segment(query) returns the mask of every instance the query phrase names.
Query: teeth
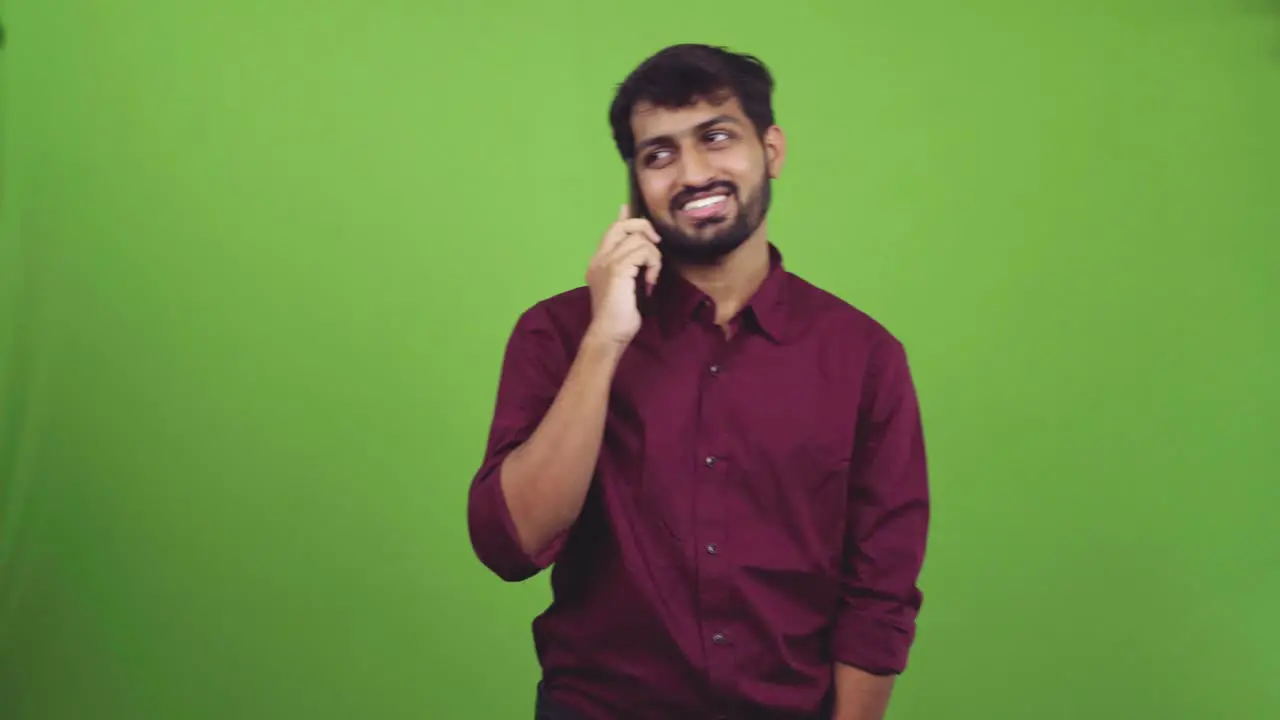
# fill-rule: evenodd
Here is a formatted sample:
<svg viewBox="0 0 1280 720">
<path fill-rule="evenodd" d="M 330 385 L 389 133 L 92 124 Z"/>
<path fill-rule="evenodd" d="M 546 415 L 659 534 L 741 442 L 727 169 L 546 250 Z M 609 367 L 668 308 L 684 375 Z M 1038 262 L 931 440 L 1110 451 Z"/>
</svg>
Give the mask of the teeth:
<svg viewBox="0 0 1280 720">
<path fill-rule="evenodd" d="M 688 203 L 684 206 L 684 209 L 689 210 L 704 208 L 725 201 L 727 196 L 720 195 L 715 196 L 711 196 L 692 201 Z"/>
</svg>

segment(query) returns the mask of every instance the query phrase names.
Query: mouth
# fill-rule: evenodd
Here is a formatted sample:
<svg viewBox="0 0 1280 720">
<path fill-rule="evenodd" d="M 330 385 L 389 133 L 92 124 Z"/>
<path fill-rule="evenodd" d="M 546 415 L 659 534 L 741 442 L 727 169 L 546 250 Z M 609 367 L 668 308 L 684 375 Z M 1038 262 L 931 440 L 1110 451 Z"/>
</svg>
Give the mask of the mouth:
<svg viewBox="0 0 1280 720">
<path fill-rule="evenodd" d="M 728 210 L 731 199 L 729 195 L 722 193 L 699 196 L 693 199 L 680 208 L 680 214 L 691 219 L 698 220 L 724 216 Z"/>
</svg>

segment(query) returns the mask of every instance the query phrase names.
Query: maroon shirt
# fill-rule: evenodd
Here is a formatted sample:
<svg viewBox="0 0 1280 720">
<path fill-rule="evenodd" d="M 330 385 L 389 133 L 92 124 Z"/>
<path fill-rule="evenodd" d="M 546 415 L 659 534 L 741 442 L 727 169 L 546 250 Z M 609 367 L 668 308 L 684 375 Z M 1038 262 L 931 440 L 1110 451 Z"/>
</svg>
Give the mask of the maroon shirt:
<svg viewBox="0 0 1280 720">
<path fill-rule="evenodd" d="M 835 660 L 881 675 L 904 670 L 922 596 L 916 584 L 924 553 L 929 511 L 924 445 L 918 405 L 902 344 L 870 317 L 783 269 L 778 250 L 771 248 L 773 269 L 737 320 L 731 340 L 714 325 L 711 301 L 671 270 L 643 306 L 645 321 L 617 368 L 597 472 L 578 522 L 535 558 L 522 553 L 498 483 L 502 459 L 533 433 L 561 386 L 591 317 L 589 291 L 582 287 L 540 302 L 520 317 L 507 346 L 487 453 L 471 487 L 468 515 L 472 542 L 479 559 L 503 580 L 522 581 L 550 565 L 554 602 L 533 624 L 547 696 L 589 718 L 813 718 L 829 700 Z"/>
</svg>

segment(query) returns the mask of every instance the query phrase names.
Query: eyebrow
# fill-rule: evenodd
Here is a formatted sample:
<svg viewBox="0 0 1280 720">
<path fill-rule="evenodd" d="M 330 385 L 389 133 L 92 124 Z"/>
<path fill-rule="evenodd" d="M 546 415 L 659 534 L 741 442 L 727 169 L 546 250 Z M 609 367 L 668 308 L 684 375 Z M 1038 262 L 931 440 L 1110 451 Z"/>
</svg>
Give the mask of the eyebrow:
<svg viewBox="0 0 1280 720">
<path fill-rule="evenodd" d="M 688 132 L 703 132 L 716 125 L 727 124 L 741 125 L 741 121 L 733 116 L 725 115 L 720 115 L 698 124 Z M 659 145 L 672 143 L 675 139 L 674 135 L 668 134 L 649 138 L 637 143 L 635 151 L 637 155 L 648 148 Z"/>
</svg>

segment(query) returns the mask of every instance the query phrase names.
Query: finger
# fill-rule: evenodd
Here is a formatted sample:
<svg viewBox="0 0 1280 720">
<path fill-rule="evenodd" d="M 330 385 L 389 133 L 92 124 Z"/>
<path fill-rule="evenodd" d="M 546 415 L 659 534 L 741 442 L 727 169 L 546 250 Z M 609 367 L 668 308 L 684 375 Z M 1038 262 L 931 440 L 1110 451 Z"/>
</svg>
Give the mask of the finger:
<svg viewBox="0 0 1280 720">
<path fill-rule="evenodd" d="M 619 249 L 624 242 L 633 237 L 639 237 L 642 241 L 650 243 L 659 243 L 661 238 L 648 220 L 636 218 L 613 224 L 603 237 L 592 261 L 593 264 L 607 264 L 611 258 L 617 257 Z"/>
<path fill-rule="evenodd" d="M 657 276 L 654 272 L 654 268 L 660 268 L 662 260 L 661 255 L 652 244 L 641 240 L 642 244 L 632 249 L 619 257 L 614 265 L 615 271 L 631 277 L 639 277 L 641 268 L 645 268 L 646 282 L 651 285 L 655 282 Z"/>
<path fill-rule="evenodd" d="M 607 255 L 613 252 L 629 235 L 636 234 L 642 235 L 650 241 L 655 243 L 660 241 L 660 237 L 647 220 L 637 218 L 617 222 L 610 226 L 602 238 L 596 256 Z"/>
<path fill-rule="evenodd" d="M 621 207 L 617 222 L 621 223 L 622 222 L 631 218 L 631 214 L 629 204 L 624 203 Z"/>
<path fill-rule="evenodd" d="M 647 238 L 637 234 L 628 234 L 601 258 L 601 262 L 606 265 L 615 265 L 622 262 L 636 252 L 648 248 L 653 249 L 656 253 L 656 246 Z"/>
<path fill-rule="evenodd" d="M 649 220 L 642 218 L 633 218 L 628 220 L 618 223 L 618 227 L 623 228 L 626 232 L 643 234 L 655 243 L 661 242 L 661 238 Z"/>
<path fill-rule="evenodd" d="M 645 277 L 647 289 L 647 294 L 652 294 L 660 275 L 662 265 L 660 252 L 655 259 L 646 265 Z"/>
<path fill-rule="evenodd" d="M 628 238 L 629 234 L 623 226 L 619 223 L 615 223 L 606 231 L 602 238 L 596 253 L 596 258 L 603 258 L 607 257 L 616 250 L 619 245 Z"/>
<path fill-rule="evenodd" d="M 626 232 L 621 229 L 619 225 L 615 223 L 604 233 L 597 249 L 597 257 L 608 254 L 626 237 Z"/>
</svg>

